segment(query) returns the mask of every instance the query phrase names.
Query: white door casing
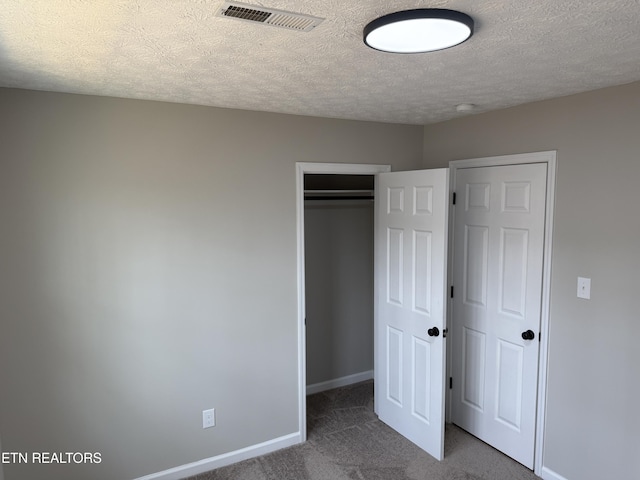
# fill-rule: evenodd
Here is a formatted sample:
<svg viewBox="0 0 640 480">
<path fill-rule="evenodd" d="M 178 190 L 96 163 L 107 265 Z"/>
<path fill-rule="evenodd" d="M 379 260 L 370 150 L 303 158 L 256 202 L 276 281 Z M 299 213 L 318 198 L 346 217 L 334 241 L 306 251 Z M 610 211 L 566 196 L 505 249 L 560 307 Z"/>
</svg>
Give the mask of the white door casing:
<svg viewBox="0 0 640 480">
<path fill-rule="evenodd" d="M 304 213 L 304 174 L 368 175 L 374 175 L 390 171 L 390 165 L 363 164 L 333 163 L 318 163 L 296 162 L 296 208 L 297 242 L 297 279 L 298 319 L 298 369 L 297 373 L 298 385 L 299 429 L 298 436 L 299 442 L 307 441 L 306 414 L 306 396 L 307 392 L 306 373 L 306 316 L 305 293 L 305 263 L 304 234 L 305 230 Z"/>
<path fill-rule="evenodd" d="M 456 205 L 454 209 L 453 238 L 455 255 L 452 268 L 455 292 L 451 304 L 452 326 L 452 420 L 461 427 L 530 468 L 534 468 L 534 450 L 536 434 L 536 409 L 540 344 L 539 339 L 541 320 L 547 176 L 547 163 L 458 169 L 456 173 Z M 534 339 L 524 339 L 522 334 L 529 330 L 535 335 Z"/>
<path fill-rule="evenodd" d="M 448 169 L 378 174 L 376 183 L 375 284 L 375 400 L 376 412 L 381 420 L 439 460 L 444 457 L 444 410 L 446 298 L 448 211 Z"/>
</svg>

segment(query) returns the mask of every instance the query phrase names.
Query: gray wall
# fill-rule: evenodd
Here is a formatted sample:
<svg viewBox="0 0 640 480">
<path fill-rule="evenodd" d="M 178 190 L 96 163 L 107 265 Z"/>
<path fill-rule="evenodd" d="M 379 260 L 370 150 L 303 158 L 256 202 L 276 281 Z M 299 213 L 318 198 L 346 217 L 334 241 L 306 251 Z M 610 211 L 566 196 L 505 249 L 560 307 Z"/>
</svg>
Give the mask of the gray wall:
<svg viewBox="0 0 640 480">
<path fill-rule="evenodd" d="M 0 463 L 0 480 L 4 480 L 4 470 L 3 465 L 4 464 Z M 0 454 L 3 450 L 2 449 L 1 440 L 1 436 L 0 438 Z"/>
<path fill-rule="evenodd" d="M 468 117 L 425 127 L 424 150 L 424 167 L 445 166 L 451 160 L 556 149 L 558 162 L 552 268 L 548 394 L 544 462 L 548 468 L 570 480 L 599 480 L 603 478 L 640 478 L 640 418 L 635 401 L 640 397 L 640 349 L 636 346 L 640 335 L 640 314 L 636 300 L 640 259 L 640 214 L 635 192 L 640 180 L 640 82 L 628 85 Z M 576 299 L 577 276 L 592 278 L 591 300 Z"/>
<path fill-rule="evenodd" d="M 373 201 L 306 201 L 305 212 L 305 228 L 307 348 L 307 384 L 310 385 L 373 370 L 373 223 L 374 219 Z"/>
<path fill-rule="evenodd" d="M 3 466 L 6 480 L 129 479 L 243 448 L 298 431 L 295 161 L 393 164 L 394 169 L 413 169 L 421 164 L 423 127 L 311 118 L 192 106 L 6 89 L 0 89 L 0 216 L 2 220 L 0 284 L 0 430 L 5 451 L 102 452 L 103 462 L 97 466 Z M 217 427 L 201 429 L 201 410 L 216 407 Z"/>
</svg>

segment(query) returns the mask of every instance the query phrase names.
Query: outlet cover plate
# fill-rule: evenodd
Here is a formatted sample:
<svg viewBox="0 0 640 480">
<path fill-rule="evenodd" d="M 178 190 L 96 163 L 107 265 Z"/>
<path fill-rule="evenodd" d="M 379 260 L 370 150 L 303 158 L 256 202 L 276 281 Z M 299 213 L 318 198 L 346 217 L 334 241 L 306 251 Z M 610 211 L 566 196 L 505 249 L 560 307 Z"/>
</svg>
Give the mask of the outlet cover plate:
<svg viewBox="0 0 640 480">
<path fill-rule="evenodd" d="M 210 409 L 206 410 L 203 410 L 202 415 L 203 429 L 208 428 L 214 427 L 215 425 L 215 409 Z"/>
</svg>

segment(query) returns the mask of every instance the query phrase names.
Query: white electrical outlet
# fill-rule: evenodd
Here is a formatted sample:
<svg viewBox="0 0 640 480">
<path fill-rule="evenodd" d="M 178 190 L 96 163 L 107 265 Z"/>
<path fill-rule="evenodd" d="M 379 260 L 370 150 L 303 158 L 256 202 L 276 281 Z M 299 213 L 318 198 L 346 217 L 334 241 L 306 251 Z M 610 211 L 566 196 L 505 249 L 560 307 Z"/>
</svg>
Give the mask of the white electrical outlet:
<svg viewBox="0 0 640 480">
<path fill-rule="evenodd" d="M 578 277 L 577 288 L 577 298 L 590 299 L 591 278 Z"/>
<path fill-rule="evenodd" d="M 202 414 L 203 428 L 203 429 L 213 427 L 215 426 L 215 409 L 210 409 L 206 410 L 203 410 Z"/>
</svg>

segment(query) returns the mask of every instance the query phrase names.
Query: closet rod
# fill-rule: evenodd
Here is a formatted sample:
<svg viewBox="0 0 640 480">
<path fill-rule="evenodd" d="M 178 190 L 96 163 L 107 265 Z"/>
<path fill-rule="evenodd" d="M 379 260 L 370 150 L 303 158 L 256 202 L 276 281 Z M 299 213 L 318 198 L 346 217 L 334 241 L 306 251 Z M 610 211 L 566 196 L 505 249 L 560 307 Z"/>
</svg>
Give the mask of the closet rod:
<svg viewBox="0 0 640 480">
<path fill-rule="evenodd" d="M 374 198 L 373 191 L 361 189 L 355 190 L 343 190 L 304 190 L 305 200 L 373 200 Z"/>
<path fill-rule="evenodd" d="M 370 195 L 371 196 L 355 196 L 305 196 L 304 200 L 312 200 L 310 201 L 317 200 L 374 200 L 374 196 Z"/>
</svg>

